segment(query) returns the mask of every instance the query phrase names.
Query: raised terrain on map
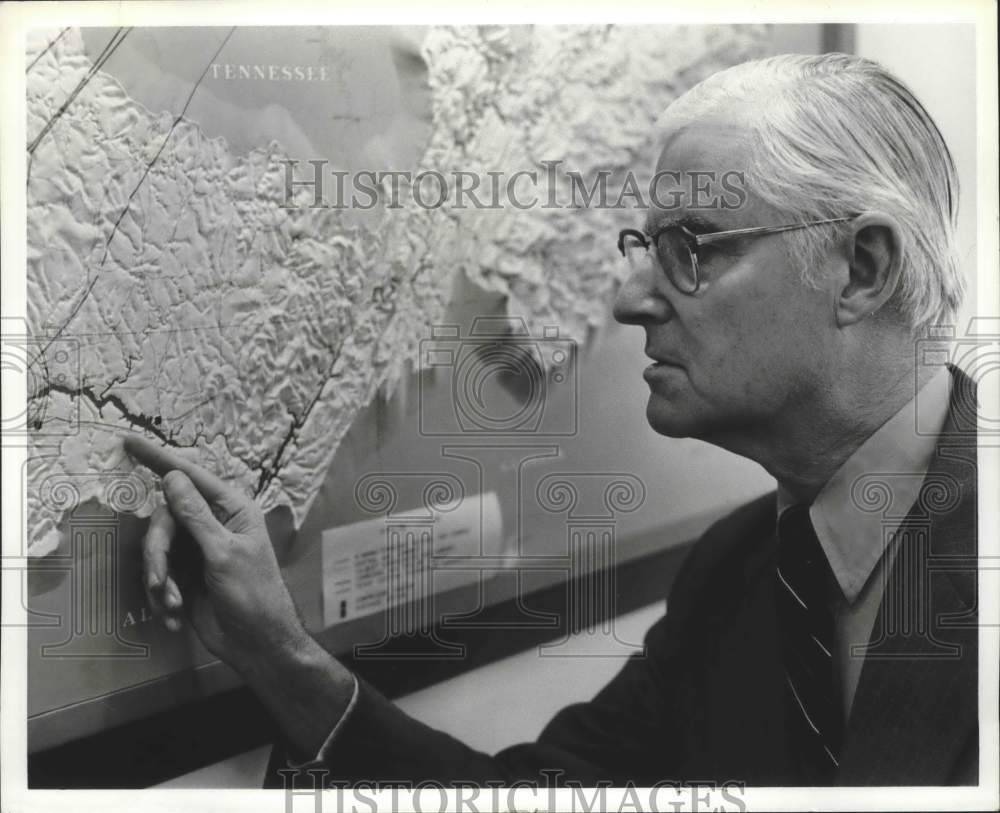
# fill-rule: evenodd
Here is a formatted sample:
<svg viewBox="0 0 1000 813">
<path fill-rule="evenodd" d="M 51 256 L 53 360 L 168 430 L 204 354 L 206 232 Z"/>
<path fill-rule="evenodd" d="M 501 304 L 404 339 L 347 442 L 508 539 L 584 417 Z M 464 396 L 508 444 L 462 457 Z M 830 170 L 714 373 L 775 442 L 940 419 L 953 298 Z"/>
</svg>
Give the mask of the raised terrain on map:
<svg viewBox="0 0 1000 813">
<path fill-rule="evenodd" d="M 114 438 L 122 430 L 141 431 L 193 456 L 254 496 L 264 510 L 287 505 L 297 525 L 308 511 L 342 439 L 363 406 L 420 366 L 419 342 L 447 318 L 455 285 L 502 297 L 509 315 L 523 317 L 534 333 L 549 325 L 582 344 L 603 321 L 622 269 L 613 236 L 640 216 L 627 208 L 488 209 L 381 205 L 366 213 L 310 207 L 310 191 L 298 188 L 292 207 L 285 206 L 285 160 L 321 159 L 340 169 L 491 172 L 543 171 L 547 160 L 584 176 L 607 169 L 611 188 L 631 169 L 647 178 L 655 158 L 654 122 L 670 100 L 706 74 L 761 53 L 766 32 L 755 27 L 522 27 L 412 29 L 303 29 L 65 30 L 32 32 L 27 49 L 27 194 L 30 462 L 28 473 L 29 555 L 43 556 L 59 546 L 59 521 L 75 504 L 92 499 L 145 517 L 161 499 L 149 472 L 134 471 Z M 325 66 L 329 80 L 303 83 L 227 79 L 215 65 L 246 64 L 253 55 L 270 64 Z"/>
</svg>

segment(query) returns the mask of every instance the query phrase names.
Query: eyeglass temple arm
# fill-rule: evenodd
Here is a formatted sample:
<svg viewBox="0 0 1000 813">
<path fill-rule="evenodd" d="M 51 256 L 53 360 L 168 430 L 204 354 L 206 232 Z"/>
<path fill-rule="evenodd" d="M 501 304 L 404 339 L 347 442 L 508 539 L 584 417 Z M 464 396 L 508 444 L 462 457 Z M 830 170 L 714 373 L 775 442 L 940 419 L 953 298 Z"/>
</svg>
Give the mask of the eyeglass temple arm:
<svg viewBox="0 0 1000 813">
<path fill-rule="evenodd" d="M 689 234 L 695 239 L 696 244 L 700 246 L 735 237 L 751 235 L 759 235 L 784 232 L 806 228 L 814 226 L 852 220 L 855 216 L 849 216 L 802 223 L 763 227 L 754 227 L 717 232 L 703 235 Z"/>
</svg>

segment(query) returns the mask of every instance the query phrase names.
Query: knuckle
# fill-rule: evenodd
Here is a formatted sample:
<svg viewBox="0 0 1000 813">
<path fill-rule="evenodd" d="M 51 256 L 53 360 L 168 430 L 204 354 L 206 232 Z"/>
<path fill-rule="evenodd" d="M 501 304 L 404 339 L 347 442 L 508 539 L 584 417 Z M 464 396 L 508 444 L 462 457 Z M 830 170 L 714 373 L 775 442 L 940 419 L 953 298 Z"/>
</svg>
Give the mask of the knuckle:
<svg viewBox="0 0 1000 813">
<path fill-rule="evenodd" d="M 200 513 L 200 508 L 196 500 L 190 496 L 186 495 L 175 499 L 173 506 L 176 511 L 184 516 L 191 517 L 197 517 Z"/>
<path fill-rule="evenodd" d="M 206 506 L 200 495 L 195 492 L 189 490 L 178 493 L 174 492 L 167 495 L 171 510 L 180 518 L 197 519 L 202 517 L 206 511 Z"/>
<path fill-rule="evenodd" d="M 164 474 L 162 478 L 163 485 L 171 489 L 182 489 L 186 487 L 187 483 L 187 478 L 181 470 L 173 469 Z"/>
<path fill-rule="evenodd" d="M 233 564 L 239 551 L 239 547 L 240 543 L 238 537 L 232 533 L 226 533 L 220 540 L 221 543 L 215 551 L 215 558 L 217 565 L 225 567 Z"/>
</svg>

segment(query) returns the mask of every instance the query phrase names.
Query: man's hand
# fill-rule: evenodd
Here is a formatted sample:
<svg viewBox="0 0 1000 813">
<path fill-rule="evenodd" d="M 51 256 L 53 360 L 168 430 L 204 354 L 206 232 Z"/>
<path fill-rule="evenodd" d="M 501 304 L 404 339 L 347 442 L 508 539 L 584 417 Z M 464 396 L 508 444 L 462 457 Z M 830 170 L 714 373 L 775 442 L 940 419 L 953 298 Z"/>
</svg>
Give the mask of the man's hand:
<svg viewBox="0 0 1000 813">
<path fill-rule="evenodd" d="M 308 634 L 301 622 L 281 575 L 262 513 L 252 500 L 236 491 L 212 473 L 134 434 L 124 437 L 124 448 L 132 457 L 161 476 L 167 506 L 153 513 L 144 543 L 144 579 L 149 605 L 170 629 L 179 629 L 182 617 L 187 617 L 208 650 L 239 671 L 275 718 L 296 760 L 312 759 L 348 707 L 356 686 L 354 677 Z"/>
<path fill-rule="evenodd" d="M 262 658 L 272 657 L 279 651 L 300 647 L 307 636 L 281 575 L 261 510 L 250 498 L 238 492 L 209 471 L 139 436 L 125 436 L 123 447 L 133 458 L 161 476 L 167 505 L 153 512 L 143 546 L 144 582 L 150 607 L 169 629 L 177 630 L 186 616 L 208 650 L 242 672 Z"/>
</svg>

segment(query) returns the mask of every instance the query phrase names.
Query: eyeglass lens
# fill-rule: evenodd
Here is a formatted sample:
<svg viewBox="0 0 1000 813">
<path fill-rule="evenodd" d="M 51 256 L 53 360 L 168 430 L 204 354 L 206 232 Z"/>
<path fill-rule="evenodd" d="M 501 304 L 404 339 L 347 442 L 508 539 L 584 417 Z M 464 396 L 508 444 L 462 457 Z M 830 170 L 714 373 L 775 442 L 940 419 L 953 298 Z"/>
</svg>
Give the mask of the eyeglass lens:
<svg viewBox="0 0 1000 813">
<path fill-rule="evenodd" d="M 682 233 L 678 230 L 671 229 L 663 232 L 658 236 L 656 254 L 657 261 L 673 285 L 683 292 L 690 293 L 697 289 L 697 279 L 688 245 Z M 635 267 L 647 259 L 647 245 L 636 235 L 628 234 L 623 238 L 623 251 L 631 266 Z"/>
</svg>

